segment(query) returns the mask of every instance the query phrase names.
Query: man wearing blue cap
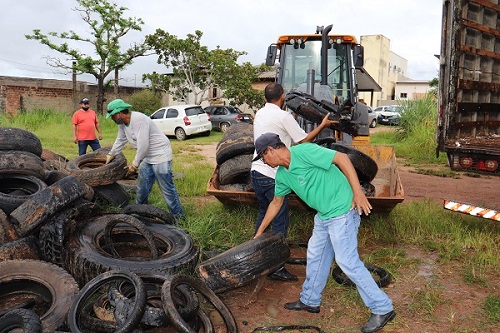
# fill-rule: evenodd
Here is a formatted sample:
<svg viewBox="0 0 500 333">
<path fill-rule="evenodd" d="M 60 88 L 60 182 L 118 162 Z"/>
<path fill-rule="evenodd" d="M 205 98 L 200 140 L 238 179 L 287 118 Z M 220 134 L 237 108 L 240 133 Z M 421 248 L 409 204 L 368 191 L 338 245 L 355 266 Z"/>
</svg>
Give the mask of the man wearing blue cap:
<svg viewBox="0 0 500 333">
<path fill-rule="evenodd" d="M 185 217 L 172 176 L 172 148 L 169 140 L 158 128 L 149 117 L 140 112 L 130 111 L 131 105 L 125 102 L 121 99 L 115 99 L 107 105 L 107 112 L 106 119 L 111 118 L 118 126 L 118 135 L 112 147 L 107 156 L 106 163 L 109 163 L 116 155 L 120 153 L 127 142 L 131 144 L 137 151 L 133 161 L 127 167 L 129 174 L 138 173 L 138 187 L 136 203 L 141 204 L 147 204 L 149 193 L 156 179 L 158 183 L 159 187 L 172 215 L 177 219 L 184 219 Z"/>
<path fill-rule="evenodd" d="M 312 143 L 305 143 L 287 148 L 277 134 L 268 132 L 259 136 L 255 142 L 256 158 L 277 169 L 275 180 L 275 195 L 269 206 L 255 237 L 261 235 L 279 211 L 284 201 L 285 196 L 293 191 L 307 204 L 318 212 L 314 218 L 314 226 L 312 235 L 308 242 L 307 255 L 306 276 L 299 299 L 295 302 L 285 304 L 285 309 L 315 313 L 320 313 L 321 297 L 329 276 L 332 263 L 334 259 L 338 265 L 350 280 L 355 283 L 360 296 L 372 313 L 368 321 L 360 330 L 365 333 L 371 333 L 379 330 L 395 317 L 392 301 L 377 285 L 372 276 L 360 259 L 357 248 L 357 235 L 360 222 L 360 216 L 363 212 L 368 216 L 372 207 L 362 190 L 355 170 L 349 158 L 346 154 L 322 147 Z"/>
</svg>

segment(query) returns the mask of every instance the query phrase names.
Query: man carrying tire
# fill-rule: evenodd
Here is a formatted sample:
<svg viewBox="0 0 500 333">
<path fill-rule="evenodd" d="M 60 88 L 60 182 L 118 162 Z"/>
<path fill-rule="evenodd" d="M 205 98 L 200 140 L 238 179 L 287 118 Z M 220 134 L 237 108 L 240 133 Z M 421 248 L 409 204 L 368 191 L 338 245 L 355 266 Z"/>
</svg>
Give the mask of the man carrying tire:
<svg viewBox="0 0 500 333">
<path fill-rule="evenodd" d="M 356 286 L 361 298 L 372 313 L 368 321 L 360 330 L 365 333 L 375 332 L 379 330 L 395 317 L 392 301 L 377 285 L 372 276 L 360 259 L 357 248 L 357 235 L 360 222 L 360 216 L 363 212 L 368 216 L 372 207 L 362 190 L 355 170 L 348 156 L 342 153 L 313 144 L 306 143 L 287 148 L 276 133 L 265 133 L 256 139 L 255 146 L 258 159 L 272 167 L 278 167 L 275 182 L 275 195 L 255 236 L 261 235 L 281 209 L 286 195 L 293 191 L 307 204 L 318 212 L 314 218 L 314 227 L 312 235 L 308 242 L 306 274 L 299 300 L 285 304 L 284 309 L 320 313 L 321 296 L 328 279 L 333 259 Z"/>
<path fill-rule="evenodd" d="M 327 119 L 328 114 L 323 120 L 319 126 L 309 133 L 306 133 L 299 125 L 293 116 L 286 111 L 282 110 L 285 99 L 285 94 L 281 85 L 277 83 L 270 83 L 265 88 L 265 106 L 256 113 L 254 121 L 254 142 L 262 134 L 266 132 L 278 133 L 284 144 L 289 147 L 294 143 L 310 142 L 325 128 L 336 122 Z M 256 232 L 259 228 L 265 213 L 274 196 L 275 179 L 276 169 L 265 164 L 259 159 L 253 161 L 251 168 L 251 174 L 253 187 L 258 201 L 259 211 L 255 227 Z M 288 199 L 286 196 L 281 209 L 272 222 L 272 230 L 280 233 L 286 238 L 289 225 L 289 214 Z M 284 266 L 271 273 L 268 277 L 273 280 L 290 281 L 296 281 L 297 277 L 286 270 Z"/>
<path fill-rule="evenodd" d="M 120 153 L 127 142 L 131 144 L 137 151 L 133 161 L 127 167 L 128 174 L 133 174 L 138 173 L 138 188 L 136 200 L 137 204 L 148 204 L 148 196 L 155 180 L 157 181 L 163 196 L 169 208 L 170 212 L 176 220 L 184 219 L 185 217 L 173 179 L 172 170 L 172 148 L 169 140 L 159 129 L 150 118 L 142 113 L 128 110 L 133 106 L 120 99 L 115 99 L 108 104 L 106 119 L 111 118 L 118 126 L 118 135 L 112 147 L 107 156 L 106 163 L 109 163 L 116 155 Z"/>
</svg>

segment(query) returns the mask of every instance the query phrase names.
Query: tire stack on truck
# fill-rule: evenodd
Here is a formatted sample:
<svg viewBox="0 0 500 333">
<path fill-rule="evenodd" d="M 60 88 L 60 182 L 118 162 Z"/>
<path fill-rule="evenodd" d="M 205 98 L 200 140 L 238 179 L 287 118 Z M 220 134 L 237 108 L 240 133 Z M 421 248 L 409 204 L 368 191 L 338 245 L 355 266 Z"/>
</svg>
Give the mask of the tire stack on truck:
<svg viewBox="0 0 500 333">
<path fill-rule="evenodd" d="M 212 322 L 208 314 L 211 309 L 218 312 L 227 332 L 237 332 L 238 328 L 232 314 L 216 293 L 239 287 L 281 266 L 289 257 L 289 249 L 282 236 L 270 233 L 200 262 L 200 249 L 196 241 L 178 225 L 172 215 L 159 208 L 148 205 L 129 204 L 129 198 L 98 200 L 96 193 L 100 187 L 112 184 L 122 177 L 126 159 L 121 155 L 105 166 L 106 149 L 68 160 L 56 153 L 43 149 L 40 140 L 32 133 L 18 128 L 0 128 L 0 332 L 21 328 L 27 332 L 127 332 L 172 326 L 177 331 L 196 331 L 215 332 L 219 329 Z M 262 261 L 271 249 L 277 255 Z M 232 272 L 227 276 L 216 272 Z"/>
</svg>

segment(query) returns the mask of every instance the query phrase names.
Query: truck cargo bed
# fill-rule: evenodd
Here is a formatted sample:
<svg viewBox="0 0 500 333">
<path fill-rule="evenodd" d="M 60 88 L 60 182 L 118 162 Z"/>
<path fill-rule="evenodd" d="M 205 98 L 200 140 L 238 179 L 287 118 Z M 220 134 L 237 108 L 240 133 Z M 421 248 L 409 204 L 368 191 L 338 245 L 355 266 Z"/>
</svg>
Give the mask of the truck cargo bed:
<svg viewBox="0 0 500 333">
<path fill-rule="evenodd" d="M 392 146 L 380 145 L 359 145 L 353 147 L 368 155 L 375 160 L 378 166 L 378 173 L 371 183 L 375 188 L 375 196 L 367 197 L 373 208 L 373 212 L 390 212 L 396 205 L 404 200 L 404 190 L 398 173 L 394 149 Z M 257 207 L 257 200 L 254 192 L 250 191 L 224 190 L 220 190 L 218 178 L 218 167 L 216 167 L 207 185 L 207 193 L 213 195 L 221 202 L 225 204 L 240 204 L 249 205 Z M 300 209 L 311 209 L 297 196 L 292 193 L 289 197 L 290 206 Z"/>
</svg>

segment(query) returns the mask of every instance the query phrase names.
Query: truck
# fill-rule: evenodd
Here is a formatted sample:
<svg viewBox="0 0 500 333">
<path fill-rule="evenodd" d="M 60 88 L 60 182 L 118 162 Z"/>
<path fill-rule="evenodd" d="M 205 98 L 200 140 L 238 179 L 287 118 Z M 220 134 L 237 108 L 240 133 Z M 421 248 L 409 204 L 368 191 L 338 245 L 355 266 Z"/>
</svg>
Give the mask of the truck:
<svg viewBox="0 0 500 333">
<path fill-rule="evenodd" d="M 500 32 L 498 24 L 500 6 L 497 1 L 485 0 L 444 0 L 443 5 L 438 95 L 437 140 L 436 156 L 441 152 L 446 152 L 449 166 L 453 170 L 500 176 L 500 47 Z"/>
<path fill-rule="evenodd" d="M 282 85 L 286 93 L 286 107 L 295 112 L 299 125 L 308 133 L 317 125 L 309 115 L 319 112 L 316 118 L 320 122 L 328 111 L 333 118 L 340 120 L 334 128 L 323 130 L 318 137 L 322 142 L 330 140 L 348 145 L 373 159 L 379 169 L 371 182 L 375 189 L 373 196 L 367 197 L 375 211 L 391 211 L 396 205 L 404 200 L 404 191 L 398 172 L 394 150 L 392 146 L 369 144 L 369 126 L 367 113 L 357 111 L 366 110 L 366 106 L 358 101 L 358 88 L 357 73 L 363 73 L 363 48 L 352 35 L 330 34 L 332 26 L 317 27 L 316 33 L 281 35 L 277 41 L 269 46 L 266 57 L 266 65 L 273 66 L 278 59 L 280 64 L 276 68 L 275 81 Z M 221 166 L 217 164 L 207 186 L 207 192 L 226 204 L 236 204 L 257 205 L 255 193 L 245 188 L 229 189 L 219 183 Z M 290 206 L 305 209 L 309 208 L 299 198 L 290 194 Z"/>
</svg>

